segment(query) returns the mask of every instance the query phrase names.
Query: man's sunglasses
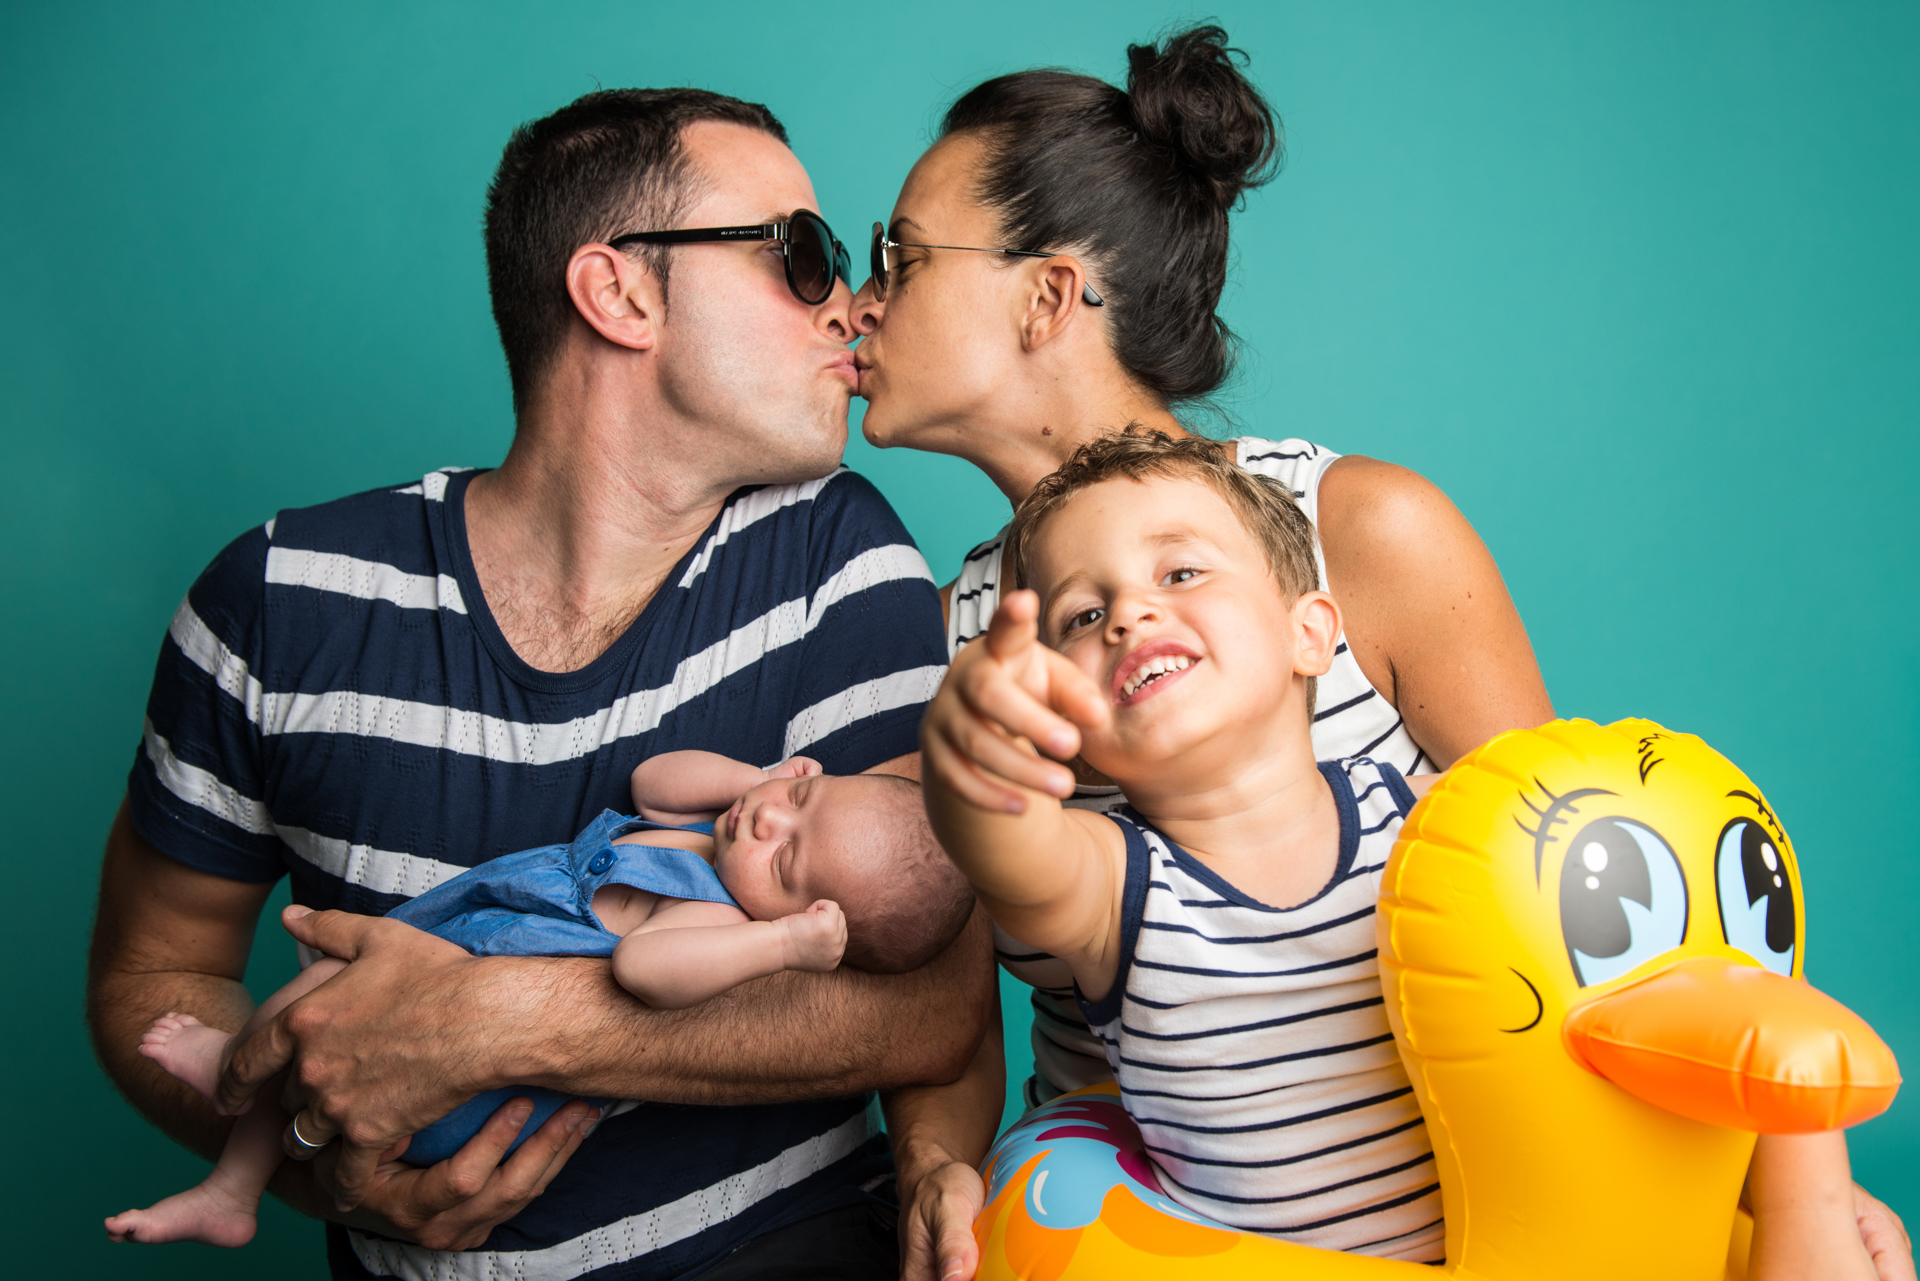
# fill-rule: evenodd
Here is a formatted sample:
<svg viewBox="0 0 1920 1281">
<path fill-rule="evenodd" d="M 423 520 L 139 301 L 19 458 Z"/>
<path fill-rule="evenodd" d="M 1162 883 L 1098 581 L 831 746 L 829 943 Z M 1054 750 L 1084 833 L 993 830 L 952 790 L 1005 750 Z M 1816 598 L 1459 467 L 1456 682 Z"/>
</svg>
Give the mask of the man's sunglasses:
<svg viewBox="0 0 1920 1281">
<path fill-rule="evenodd" d="M 883 224 L 876 222 L 873 226 L 870 254 L 870 270 L 874 296 L 877 301 L 885 301 L 892 267 L 890 250 L 897 248 L 941 249 L 1043 258 L 1057 256 L 1054 252 L 1025 250 L 921 244 L 893 241 L 888 238 Z M 1104 305 L 1103 299 L 1090 285 L 1083 282 L 1082 299 L 1087 305 L 1097 307 Z"/>
<path fill-rule="evenodd" d="M 727 241 L 781 241 L 787 285 L 796 298 L 809 306 L 824 303 L 832 294 L 836 277 L 851 282 L 851 263 L 848 251 L 818 214 L 806 209 L 795 210 L 787 221 L 768 224 L 639 232 L 620 235 L 607 243 L 617 250 L 633 244 L 678 244 Z"/>
</svg>

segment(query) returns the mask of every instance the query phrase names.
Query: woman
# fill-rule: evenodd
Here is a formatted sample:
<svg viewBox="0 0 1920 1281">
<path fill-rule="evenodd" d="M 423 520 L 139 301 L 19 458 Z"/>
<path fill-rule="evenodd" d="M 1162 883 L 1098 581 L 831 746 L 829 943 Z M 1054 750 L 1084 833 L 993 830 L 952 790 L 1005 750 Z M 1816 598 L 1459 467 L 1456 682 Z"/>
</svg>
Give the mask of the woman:
<svg viewBox="0 0 1920 1281">
<path fill-rule="evenodd" d="M 874 230 L 873 277 L 854 299 L 860 393 L 868 402 L 864 431 L 871 443 L 957 455 L 981 467 L 1015 505 L 1087 439 L 1130 425 L 1183 435 L 1176 409 L 1218 390 L 1231 368 L 1231 336 L 1215 310 L 1226 279 L 1229 209 L 1276 169 L 1281 144 L 1272 111 L 1242 73 L 1221 29 L 1204 25 L 1130 51 L 1126 92 L 1087 76 L 1040 70 L 992 79 L 960 97 L 903 186 L 889 225 Z M 1239 464 L 1287 482 L 1320 532 L 1323 580 L 1343 605 L 1346 644 L 1319 688 L 1313 743 L 1322 759 L 1369 753 L 1408 772 L 1440 769 L 1493 734 L 1553 717 L 1529 640 L 1492 558 L 1471 527 L 1438 489 L 1410 471 L 1298 440 L 1237 440 Z M 988 1038 L 966 1079 L 950 1087 L 902 1092 L 887 1101 L 899 1164 L 907 1277 L 970 1277 L 977 1253 L 968 1228 L 984 1197 L 976 1165 L 997 1126 L 1004 1086 L 998 1038 Z M 1027 1084 L 1028 1105 L 1110 1075 L 1102 1049 L 1080 1018 L 1063 965 L 1000 936 L 1001 963 L 1033 987 L 1035 1078 Z M 999 598 L 999 535 L 973 550 L 943 593 L 954 650 L 984 630 Z M 1082 772 L 1081 804 L 1110 804 L 1114 790 Z M 970 783 L 983 804 L 1004 790 L 980 775 Z"/>
</svg>

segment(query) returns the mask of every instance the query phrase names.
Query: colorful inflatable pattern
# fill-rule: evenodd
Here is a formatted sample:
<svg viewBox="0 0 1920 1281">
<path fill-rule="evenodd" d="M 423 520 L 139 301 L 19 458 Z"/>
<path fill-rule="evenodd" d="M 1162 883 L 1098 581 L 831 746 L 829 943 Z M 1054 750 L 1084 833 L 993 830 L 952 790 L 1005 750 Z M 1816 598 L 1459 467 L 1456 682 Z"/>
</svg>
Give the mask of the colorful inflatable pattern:
<svg viewBox="0 0 1920 1281">
<path fill-rule="evenodd" d="M 1575 720 L 1500 736 L 1459 762 L 1409 817 L 1386 873 L 1378 928 L 1389 1017 L 1433 1139 L 1447 1218 L 1447 1275 L 1502 1281 L 1710 1281 L 1744 1274 L 1748 1226 L 1735 1207 L 1756 1132 L 1804 1132 L 1854 1124 L 1890 1106 L 1900 1080 L 1891 1051 L 1857 1016 L 1800 981 L 1806 937 L 1797 862 L 1778 818 L 1753 782 L 1699 739 L 1636 720 L 1605 727 Z M 1000 1139 L 987 1159 L 988 1203 L 976 1225 L 983 1281 L 1154 1278 L 1432 1278 L 1435 1269 L 1307 1248 L 1214 1225 L 1166 1197 L 1111 1085 L 1080 1091 L 1035 1110 Z"/>
</svg>

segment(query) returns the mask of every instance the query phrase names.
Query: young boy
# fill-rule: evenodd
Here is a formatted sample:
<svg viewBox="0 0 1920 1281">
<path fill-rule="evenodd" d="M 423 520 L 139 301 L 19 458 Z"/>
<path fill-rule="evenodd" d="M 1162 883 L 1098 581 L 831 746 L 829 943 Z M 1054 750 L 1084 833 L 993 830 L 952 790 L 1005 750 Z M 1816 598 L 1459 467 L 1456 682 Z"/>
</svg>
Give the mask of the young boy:
<svg viewBox="0 0 1920 1281">
<path fill-rule="evenodd" d="M 1021 504 L 1008 534 L 1006 560 L 1023 590 L 1005 599 L 986 637 L 959 654 L 922 727 L 927 799 L 935 830 L 1007 934 L 1065 960 L 1162 1182 L 1174 1199 L 1220 1222 L 1326 1248 L 1432 1263 L 1445 1255 L 1439 1191 L 1428 1138 L 1383 1012 L 1373 921 L 1380 877 L 1402 821 L 1432 776 L 1411 780 L 1364 758 L 1315 763 L 1309 736 L 1315 676 L 1328 670 L 1342 631 L 1338 606 L 1317 584 L 1311 526 L 1286 492 L 1241 470 L 1210 441 L 1126 434 L 1088 445 Z M 1762 1139 L 1750 1184 L 1771 1258 L 1770 1275 L 1875 1276 L 1852 1219 L 1842 1135 Z M 1132 806 L 1109 817 L 1061 807 L 1074 782 L 1067 768 L 1039 758 L 1033 744 L 1060 761 L 1076 754 L 1120 784 Z"/>
<path fill-rule="evenodd" d="M 751 979 L 791 969 L 828 972 L 842 962 L 883 974 L 914 970 L 952 942 L 972 912 L 972 891 L 931 837 L 916 784 L 887 775 L 826 776 L 817 762 L 798 756 L 765 771 L 709 752 L 681 751 L 643 761 L 631 778 L 638 819 L 605 812 L 572 842 L 491 859 L 388 913 L 481 955 L 610 955 L 615 979 L 638 998 L 661 1009 L 691 1006 Z M 183 1240 L 238 1247 L 254 1235 L 258 1200 L 279 1163 L 287 1116 L 264 1090 L 234 1127 L 212 1174 L 193 1189 L 105 1220 L 112 1239 L 152 1243 Z M 169 1012 L 143 1036 L 140 1052 L 209 1097 L 237 1037 Z M 482 1094 L 412 1137 L 403 1157 L 424 1166 L 453 1155 L 508 1099 L 523 1095 L 536 1103 L 520 1131 L 528 1136 L 568 1098 L 551 1090 L 525 1087 Z M 256 1010 L 248 1030 L 339 972 L 346 963 L 327 957 L 310 966 Z"/>
</svg>

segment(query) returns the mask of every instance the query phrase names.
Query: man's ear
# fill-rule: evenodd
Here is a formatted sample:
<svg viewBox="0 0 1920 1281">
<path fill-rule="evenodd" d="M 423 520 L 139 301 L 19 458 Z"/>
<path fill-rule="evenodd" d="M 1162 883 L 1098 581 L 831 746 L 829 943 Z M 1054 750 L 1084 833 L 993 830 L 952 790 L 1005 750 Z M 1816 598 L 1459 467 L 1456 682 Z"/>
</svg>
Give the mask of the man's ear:
<svg viewBox="0 0 1920 1281">
<path fill-rule="evenodd" d="M 1338 605 L 1328 593 L 1316 590 L 1302 593 L 1296 601 L 1291 612 L 1297 638 L 1294 666 L 1294 673 L 1309 676 L 1320 676 L 1331 669 L 1342 628 L 1342 621 Z"/>
<path fill-rule="evenodd" d="M 635 350 L 649 350 L 655 345 L 657 323 L 665 308 L 658 278 L 647 266 L 606 245 L 595 243 L 579 247 L 568 261 L 565 279 L 572 303 L 585 322 L 609 342 Z"/>
<path fill-rule="evenodd" d="M 1087 306 L 1084 297 L 1087 287 L 1086 271 L 1078 260 L 1068 255 L 1057 255 L 1033 264 L 1031 282 L 1021 326 L 1023 349 L 1030 352 L 1038 349 L 1067 331 Z"/>
</svg>

